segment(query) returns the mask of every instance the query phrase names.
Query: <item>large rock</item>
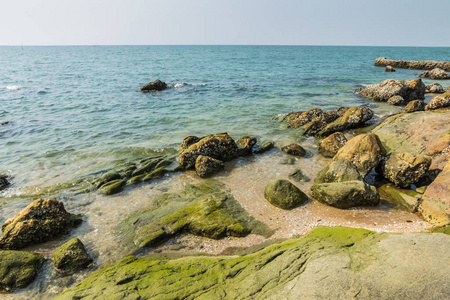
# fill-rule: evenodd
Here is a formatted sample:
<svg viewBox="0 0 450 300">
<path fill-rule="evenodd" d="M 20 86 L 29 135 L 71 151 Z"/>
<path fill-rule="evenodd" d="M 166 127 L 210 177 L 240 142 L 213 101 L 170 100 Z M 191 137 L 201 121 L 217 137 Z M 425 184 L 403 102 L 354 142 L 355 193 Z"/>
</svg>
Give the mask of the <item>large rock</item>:
<svg viewBox="0 0 450 300">
<path fill-rule="evenodd" d="M 449 235 L 434 233 L 377 233 L 362 229 L 339 227 L 319 227 L 299 239 L 291 239 L 279 244 L 272 245 L 260 251 L 243 256 L 185 256 L 173 259 L 127 257 L 119 262 L 93 273 L 90 277 L 55 298 L 56 300 L 73 299 L 263 299 L 350 299 L 356 298 L 385 300 L 390 299 L 446 299 L 450 293 L 450 288 L 448 284 L 449 264 L 445 263 L 449 260 L 450 239 Z"/>
<path fill-rule="evenodd" d="M 425 192 L 422 197 L 422 201 L 418 209 L 419 213 L 424 219 L 433 224 L 438 225 L 445 225 L 450 224 L 450 161 L 448 161 L 446 165 L 440 174 L 436 178 L 427 188 Z"/>
<path fill-rule="evenodd" d="M 447 71 L 450 71 L 450 61 L 433 61 L 429 60 L 415 61 L 407 61 L 388 59 L 384 57 L 380 57 L 375 60 L 375 66 L 380 66 L 385 67 L 389 65 L 398 68 L 414 69 L 421 70 L 431 70 L 436 68 L 440 68 Z"/>
<path fill-rule="evenodd" d="M 218 172 L 224 168 L 224 163 L 221 161 L 207 156 L 199 155 L 197 158 L 195 165 L 196 173 L 201 177 L 207 177 L 213 174 Z"/>
<path fill-rule="evenodd" d="M 257 140 L 255 137 L 245 136 L 240 138 L 236 142 L 239 148 L 239 154 L 242 156 L 252 154 L 253 146 L 255 146 L 257 144 Z"/>
<path fill-rule="evenodd" d="M 433 83 L 426 85 L 426 92 L 429 93 L 436 93 L 441 94 L 445 92 L 444 88 L 439 84 L 437 83 Z"/>
<path fill-rule="evenodd" d="M 428 170 L 431 164 L 431 158 L 428 156 L 420 154 L 418 155 L 414 155 L 410 153 L 391 153 L 386 161 L 381 164 L 381 168 L 383 176 L 387 179 L 392 182 L 399 187 L 408 187 L 412 184 L 417 182 L 420 178 L 424 176 Z"/>
<path fill-rule="evenodd" d="M 179 160 L 180 164 L 187 169 L 191 169 L 195 167 L 195 163 L 198 156 L 201 155 L 207 156 L 223 161 L 228 161 L 235 158 L 239 155 L 239 149 L 237 145 L 233 139 L 226 133 L 220 133 L 207 136 L 195 143 L 190 145 L 187 149 L 181 152 Z"/>
<path fill-rule="evenodd" d="M 316 183 L 330 183 L 335 182 L 356 181 L 362 181 L 363 178 L 353 163 L 347 160 L 343 159 L 338 159 L 340 160 L 333 161 L 318 174 L 315 180 Z"/>
<path fill-rule="evenodd" d="M 339 149 L 343 147 L 347 141 L 347 139 L 343 133 L 341 132 L 336 132 L 323 139 L 319 144 L 319 151 L 323 156 L 332 158 L 337 153 Z"/>
<path fill-rule="evenodd" d="M 43 261 L 38 255 L 27 252 L 3 250 L 5 251 L 0 251 L 0 293 L 9 292 L 17 288 L 24 288 L 30 284 L 36 277 Z"/>
<path fill-rule="evenodd" d="M 82 242 L 77 238 L 73 238 L 58 248 L 54 253 L 53 258 L 53 262 L 56 269 L 61 273 L 66 275 L 75 273 L 77 271 L 88 267 L 93 261 L 87 253 L 85 248 Z"/>
<path fill-rule="evenodd" d="M 425 106 L 425 110 L 433 110 L 443 108 L 450 107 L 450 92 L 447 92 L 440 95 L 438 95 L 432 98 L 429 103 Z"/>
<path fill-rule="evenodd" d="M 334 121 L 328 124 L 319 131 L 316 135 L 319 136 L 327 136 L 332 133 L 358 127 L 363 125 L 364 123 L 372 118 L 374 114 L 372 110 L 366 107 L 353 107 L 346 110 L 345 113 Z"/>
<path fill-rule="evenodd" d="M 406 113 L 410 113 L 418 111 L 424 111 L 426 103 L 422 100 L 413 100 L 406 105 L 405 110 Z"/>
<path fill-rule="evenodd" d="M 386 154 L 386 151 L 377 135 L 371 133 L 369 134 L 362 134 L 355 137 L 348 141 L 337 153 L 332 160 L 336 161 L 340 159 L 344 159 L 354 164 L 364 178 L 372 169 L 376 167 Z"/>
<path fill-rule="evenodd" d="M 301 157 L 306 155 L 306 151 L 303 147 L 298 144 L 292 143 L 294 144 L 291 144 L 281 147 L 281 150 L 286 153 L 297 156 L 299 156 Z"/>
<path fill-rule="evenodd" d="M 7 188 L 8 187 L 10 183 L 9 184 L 8 176 L 3 174 L 0 174 L 0 191 Z"/>
<path fill-rule="evenodd" d="M 140 88 L 141 92 L 160 91 L 167 89 L 167 85 L 166 83 L 161 81 L 158 79 L 145 85 Z"/>
<path fill-rule="evenodd" d="M 401 81 L 399 80 L 388 79 L 378 84 L 374 84 L 367 87 L 360 91 L 359 95 L 365 97 L 369 98 L 376 101 L 380 101 L 387 102 L 391 97 L 396 96 L 400 96 L 407 102 L 418 99 L 424 99 L 425 91 L 425 86 L 421 80 L 421 79 Z"/>
<path fill-rule="evenodd" d="M 283 209 L 292 209 L 303 204 L 307 202 L 308 198 L 300 189 L 287 180 L 281 179 L 276 179 L 269 182 L 265 188 L 264 197 L 272 204 Z"/>
<path fill-rule="evenodd" d="M 53 239 L 62 235 L 67 234 L 70 229 L 79 225 L 82 221 L 81 216 L 68 213 L 64 208 L 63 203 L 53 199 L 45 200 L 39 199 L 34 201 L 24 209 L 12 218 L 7 220 L 2 226 L 3 235 L 0 239 L 0 248 L 5 249 L 19 249 L 30 245 L 39 243 Z"/>
<path fill-rule="evenodd" d="M 379 196 L 376 188 L 365 183 L 359 180 L 353 181 L 338 182 L 314 184 L 311 188 L 311 194 L 313 198 L 328 205 L 338 208 L 344 209 L 353 207 L 364 206 L 374 206 L 379 204 Z"/>
<path fill-rule="evenodd" d="M 424 72 L 418 75 L 422 78 L 437 79 L 450 79 L 450 75 L 444 70 L 439 68 L 434 68 L 433 70 Z"/>
</svg>

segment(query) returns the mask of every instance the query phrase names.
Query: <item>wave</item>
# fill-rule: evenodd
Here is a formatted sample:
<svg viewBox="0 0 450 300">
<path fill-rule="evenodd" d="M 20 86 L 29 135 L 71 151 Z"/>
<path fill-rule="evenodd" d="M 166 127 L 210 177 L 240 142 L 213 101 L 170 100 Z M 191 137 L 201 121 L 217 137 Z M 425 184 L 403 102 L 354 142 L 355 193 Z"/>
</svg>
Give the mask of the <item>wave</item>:
<svg viewBox="0 0 450 300">
<path fill-rule="evenodd" d="M 22 86 L 14 85 L 10 85 L 5 87 L 7 88 L 5 89 L 10 90 L 18 90 L 24 87 Z"/>
</svg>

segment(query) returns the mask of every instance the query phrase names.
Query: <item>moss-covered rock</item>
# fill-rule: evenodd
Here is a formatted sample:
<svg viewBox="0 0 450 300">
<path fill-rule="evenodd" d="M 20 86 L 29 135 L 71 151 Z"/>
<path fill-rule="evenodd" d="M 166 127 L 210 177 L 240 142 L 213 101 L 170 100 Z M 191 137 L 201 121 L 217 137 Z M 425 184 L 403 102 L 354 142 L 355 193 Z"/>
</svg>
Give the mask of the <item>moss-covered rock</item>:
<svg viewBox="0 0 450 300">
<path fill-rule="evenodd" d="M 380 199 L 396 204 L 406 210 L 414 213 L 417 212 L 417 209 L 420 202 L 421 194 L 418 193 L 412 190 L 402 189 L 396 187 L 391 184 L 385 184 L 378 188 L 378 191 L 380 195 Z"/>
<path fill-rule="evenodd" d="M 121 178 L 120 174 L 114 171 L 109 171 L 98 178 L 91 183 L 95 186 L 93 187 L 99 188 L 106 184 L 107 183 Z"/>
<path fill-rule="evenodd" d="M 213 174 L 218 172 L 224 168 L 224 163 L 221 161 L 207 156 L 199 155 L 197 158 L 195 165 L 196 173 L 201 177 L 207 177 Z"/>
<path fill-rule="evenodd" d="M 291 173 L 289 174 L 289 178 L 293 179 L 297 181 L 303 182 L 307 182 L 310 181 L 310 178 L 303 173 L 300 169 L 296 169 Z"/>
<path fill-rule="evenodd" d="M 108 182 L 100 187 L 99 191 L 103 194 L 106 195 L 110 195 L 118 193 L 122 191 L 126 184 L 126 181 L 122 179 L 118 179 Z"/>
<path fill-rule="evenodd" d="M 245 236 L 252 232 L 257 234 L 270 235 L 271 231 L 262 223 L 255 220 L 245 212 L 236 200 L 226 190 L 224 185 L 217 181 L 210 180 L 198 185 L 187 185 L 184 190 L 176 194 L 165 194 L 155 199 L 152 207 L 145 209 L 127 219 L 118 226 L 127 248 L 135 250 L 139 248 L 154 246 L 167 239 L 182 233 L 189 233 L 216 239 L 228 236 Z"/>
<path fill-rule="evenodd" d="M 323 156 L 332 158 L 337 153 L 339 149 L 343 147 L 348 140 L 342 132 L 336 132 L 323 139 L 319 144 L 319 151 Z"/>
<path fill-rule="evenodd" d="M 143 259 L 132 257 L 128 257 L 113 265 L 98 271 L 82 282 L 72 287 L 55 299 L 236 299 L 352 299 L 356 295 L 364 299 L 420 299 L 447 298 L 449 290 L 447 282 L 449 266 L 442 263 L 443 258 L 447 258 L 450 240 L 445 234 L 377 234 L 368 230 L 340 227 L 320 227 L 313 230 L 304 237 L 269 246 L 261 251 L 241 257 L 184 257 L 170 260 L 162 258 Z"/>
<path fill-rule="evenodd" d="M 56 269 L 61 273 L 66 275 L 75 273 L 77 271 L 88 267 L 93 261 L 87 253 L 85 248 L 82 242 L 77 238 L 73 238 L 58 248 L 54 253 L 53 258 L 53 262 Z"/>
<path fill-rule="evenodd" d="M 12 218 L 7 220 L 2 226 L 3 235 L 0 240 L 0 248 L 5 249 L 19 249 L 29 245 L 44 242 L 65 234 L 72 228 L 79 225 L 82 221 L 81 215 L 72 215 L 66 211 L 62 202 L 52 199 L 47 200 L 39 199 L 34 201 L 24 209 Z"/>
<path fill-rule="evenodd" d="M 333 161 L 318 174 L 315 180 L 316 183 L 325 183 L 338 182 L 353 181 L 357 180 L 362 182 L 363 178 L 354 164 L 347 160 L 343 159 L 338 159 L 340 160 Z"/>
<path fill-rule="evenodd" d="M 253 146 L 253 153 L 257 154 L 261 154 L 270 150 L 274 148 L 274 143 L 269 141 L 265 141 L 263 142 L 257 142 L 257 144 Z"/>
<path fill-rule="evenodd" d="M 197 143 L 201 138 L 200 138 L 196 136 L 188 136 L 186 137 L 185 137 L 180 145 L 179 150 L 181 152 L 187 149 L 193 144 Z"/>
<path fill-rule="evenodd" d="M 292 209 L 301 205 L 307 202 L 308 200 L 307 196 L 297 187 L 293 184 L 287 180 L 281 179 L 274 179 L 267 184 L 264 191 L 264 197 L 272 204 L 280 208 L 285 209 Z"/>
<path fill-rule="evenodd" d="M 297 156 L 299 156 L 301 157 L 306 155 L 306 151 L 303 147 L 298 144 L 292 143 L 294 144 L 287 145 L 282 147 L 281 150 L 286 153 Z"/>
<path fill-rule="evenodd" d="M 15 251 L 5 250 L 0 252 L 0 293 L 5 292 L 9 292 L 17 288 L 23 288 L 27 286 L 35 279 L 42 264 L 43 259 L 37 255 L 32 253 L 20 251 Z"/>
</svg>

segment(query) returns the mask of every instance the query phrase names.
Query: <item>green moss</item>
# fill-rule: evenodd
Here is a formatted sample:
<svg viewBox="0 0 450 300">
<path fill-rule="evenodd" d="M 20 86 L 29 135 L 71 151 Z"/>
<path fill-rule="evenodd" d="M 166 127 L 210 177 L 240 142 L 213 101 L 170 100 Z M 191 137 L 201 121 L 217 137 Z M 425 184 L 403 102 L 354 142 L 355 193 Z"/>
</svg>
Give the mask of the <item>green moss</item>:
<svg viewBox="0 0 450 300">
<path fill-rule="evenodd" d="M 122 179 L 117 179 L 112 181 L 105 183 L 107 184 L 102 185 L 100 189 L 98 190 L 102 193 L 106 195 L 110 195 L 115 194 L 121 192 L 126 184 L 126 181 Z"/>
<path fill-rule="evenodd" d="M 442 233 L 449 235 L 450 235 L 450 225 L 445 225 L 447 226 L 440 227 L 436 227 L 432 229 L 433 232 Z"/>
<path fill-rule="evenodd" d="M 34 280 L 38 273 L 43 261 L 38 255 L 27 252 L 19 251 L 0 251 L 0 293 L 4 292 L 8 292 L 16 288 L 24 288 Z"/>
<path fill-rule="evenodd" d="M 76 272 L 77 270 L 85 268 L 92 263 L 92 259 L 88 255 L 81 241 L 77 238 L 73 238 L 61 246 L 54 252 L 53 259 L 54 264 L 55 268 L 59 271 L 64 274 L 71 274 Z"/>
<path fill-rule="evenodd" d="M 421 194 L 413 190 L 403 189 L 398 188 L 390 184 L 386 184 L 378 188 L 378 191 L 380 195 L 380 198 L 389 202 L 396 204 L 402 208 L 408 211 L 413 212 L 417 212 L 418 205 L 420 200 Z"/>
</svg>

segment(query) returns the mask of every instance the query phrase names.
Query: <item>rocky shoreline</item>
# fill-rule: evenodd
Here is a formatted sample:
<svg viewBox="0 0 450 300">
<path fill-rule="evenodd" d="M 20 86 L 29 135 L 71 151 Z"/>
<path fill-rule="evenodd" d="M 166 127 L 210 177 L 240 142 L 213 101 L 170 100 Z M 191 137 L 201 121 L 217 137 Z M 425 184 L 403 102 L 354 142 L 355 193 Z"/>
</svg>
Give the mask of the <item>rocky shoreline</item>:
<svg viewBox="0 0 450 300">
<path fill-rule="evenodd" d="M 186 234 L 213 239 L 258 235 L 266 239 L 275 236 L 276 229 L 262 222 L 237 200 L 225 185 L 218 180 L 235 160 L 273 151 L 287 155 L 289 164 L 299 159 L 308 160 L 312 156 L 323 156 L 324 167 L 310 178 L 307 189 L 275 174 L 263 192 L 267 205 L 286 213 L 316 201 L 336 209 L 346 209 L 380 206 L 380 201 L 386 201 L 422 218 L 437 230 L 447 233 L 450 220 L 449 178 L 450 174 L 450 93 L 443 93 L 433 97 L 427 105 L 423 102 L 427 88 L 420 79 L 405 81 L 389 80 L 360 89 L 359 96 L 404 107 L 406 112 L 391 116 L 376 124 L 371 123 L 375 113 L 368 107 L 342 107 L 328 112 L 318 108 L 288 114 L 280 120 L 288 123 L 286 130 L 296 130 L 300 135 L 316 137 L 319 145 L 313 152 L 298 143 L 276 145 L 247 135 L 236 140 L 226 133 L 216 133 L 204 137 L 188 136 L 182 141 L 177 157 L 171 154 L 148 157 L 122 163 L 116 168 L 91 177 L 89 187 L 83 186 L 81 193 L 96 192 L 106 198 L 129 191 L 131 187 L 162 180 L 169 174 L 189 174 L 194 170 L 199 183 L 185 185 L 179 193 L 163 193 L 153 198 L 151 204 L 122 220 L 115 229 L 119 234 L 119 245 L 130 255 L 137 255 L 151 248 L 157 248 L 170 240 Z M 351 294 L 365 296 L 379 295 L 381 299 L 405 294 L 421 298 L 449 293 L 443 273 L 449 269 L 439 267 L 439 260 L 449 258 L 445 250 L 450 240 L 447 234 L 430 233 L 394 235 L 343 227 L 319 227 L 300 239 L 291 240 L 239 258 L 188 257 L 172 260 L 158 258 L 147 260 L 130 257 L 99 271 L 61 295 L 61 299 L 124 297 L 144 298 L 168 295 L 172 298 L 231 297 L 250 284 L 253 288 L 239 295 L 243 298 L 288 298 L 294 295 L 341 298 Z M 89 220 L 81 215 L 67 212 L 62 201 L 38 199 L 3 224 L 0 245 L 0 290 L 7 293 L 25 287 L 35 279 L 41 268 L 49 268 L 61 275 L 73 274 L 87 268 L 95 268 L 92 251 L 77 238 L 51 250 L 53 265 L 42 266 L 44 256 L 23 251 L 27 246 L 57 239 L 67 234 L 70 228 L 82 226 Z M 392 277 L 414 274 L 422 280 L 425 273 L 430 276 L 420 285 L 412 286 L 401 280 L 396 286 L 388 286 L 386 281 L 371 281 L 364 287 L 368 277 L 379 279 L 384 268 L 396 269 Z M 143 92 L 166 89 L 167 84 L 158 80 L 144 87 Z M 326 276 L 337 289 L 322 289 L 316 279 Z M 425 255 L 428 262 L 412 268 L 411 262 Z M 299 288 L 308 282 L 313 287 L 306 293 Z M 168 279 L 164 273 L 183 269 Z M 420 249 L 411 249 L 411 242 L 420 242 Z M 338 281 L 335 275 L 345 269 L 349 269 Z M 325 263 L 334 267 L 326 271 L 319 266 Z M 280 272 L 288 274 L 281 280 L 274 280 Z M 251 279 L 259 273 L 267 281 Z M 303 174 L 300 170 L 294 170 L 292 178 Z M 405 258 L 401 252 L 414 253 Z M 437 248 L 429 247 L 428 243 L 438 244 Z M 375 243 L 384 243 L 381 250 Z M 162 281 L 155 286 L 154 280 Z"/>
<path fill-rule="evenodd" d="M 406 61 L 400 60 L 388 59 L 384 57 L 380 57 L 375 60 L 374 66 L 386 67 L 390 66 L 398 68 L 414 69 L 421 70 L 431 70 L 437 68 L 442 69 L 446 71 L 450 71 L 450 62 L 446 61 L 434 61 L 430 60 L 418 61 Z"/>
</svg>

